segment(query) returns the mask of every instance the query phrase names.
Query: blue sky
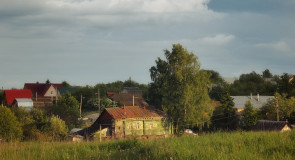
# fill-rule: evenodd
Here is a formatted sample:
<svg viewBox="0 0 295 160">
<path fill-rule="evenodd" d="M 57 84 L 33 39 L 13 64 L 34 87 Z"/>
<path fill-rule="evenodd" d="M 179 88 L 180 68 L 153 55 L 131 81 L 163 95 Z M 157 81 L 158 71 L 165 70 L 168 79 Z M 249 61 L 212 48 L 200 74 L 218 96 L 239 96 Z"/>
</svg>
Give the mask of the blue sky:
<svg viewBox="0 0 295 160">
<path fill-rule="evenodd" d="M 101 82 L 105 83 L 120 80 L 132 79 L 141 83 L 150 83 L 149 68 L 154 65 L 157 57 L 163 57 L 163 49 L 171 49 L 173 43 L 179 43 L 197 55 L 203 69 L 212 69 L 218 71 L 223 77 L 237 77 L 241 74 L 255 71 L 259 73 L 268 68 L 274 74 L 290 73 L 295 75 L 295 31 L 295 0 L 189 0 L 56 0 L 0 0 L 0 87 L 9 88 L 22 88 L 25 82 L 45 82 L 48 78 L 53 82 L 60 82 L 65 80 L 74 85 L 94 85 Z"/>
</svg>

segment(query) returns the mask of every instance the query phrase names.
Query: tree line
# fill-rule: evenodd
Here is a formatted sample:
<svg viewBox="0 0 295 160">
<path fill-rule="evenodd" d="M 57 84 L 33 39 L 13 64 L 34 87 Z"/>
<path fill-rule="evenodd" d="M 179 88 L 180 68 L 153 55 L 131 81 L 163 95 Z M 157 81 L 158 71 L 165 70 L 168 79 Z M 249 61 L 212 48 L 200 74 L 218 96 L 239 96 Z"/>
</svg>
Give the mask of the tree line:
<svg viewBox="0 0 295 160">
<path fill-rule="evenodd" d="M 118 81 L 110 83 L 100 83 L 94 86 L 78 86 L 72 94 L 68 92 L 57 99 L 59 100 L 46 110 L 34 109 L 29 112 L 22 109 L 11 109 L 4 107 L 0 107 L 0 136 L 12 139 L 34 139 L 33 137 L 55 140 L 65 138 L 69 130 L 75 127 L 85 127 L 80 118 L 79 112 L 82 98 L 82 112 L 97 110 L 100 105 L 100 111 L 107 107 L 119 106 L 119 104 L 107 98 L 107 92 L 120 92 L 125 87 L 139 87 L 143 92 L 143 97 L 148 103 L 165 112 L 178 130 L 186 128 L 192 128 L 196 130 L 233 130 L 238 128 L 249 129 L 251 125 L 255 124 L 258 119 L 268 119 L 275 120 L 279 111 L 279 120 L 289 120 L 295 123 L 295 81 L 294 76 L 286 73 L 282 75 L 274 75 L 267 69 L 260 74 L 254 72 L 243 74 L 232 84 L 225 82 L 218 72 L 211 70 L 206 70 L 202 69 L 197 56 L 192 52 L 190 52 L 180 44 L 173 44 L 172 50 L 164 49 L 164 59 L 156 58 L 155 65 L 150 68 L 151 83 L 147 84 L 140 84 L 130 79 L 123 81 Z M 233 99 L 229 96 L 236 95 L 248 95 L 251 93 L 260 93 L 260 95 L 275 95 L 276 97 L 259 109 L 254 108 L 251 102 L 247 102 L 241 116 L 241 121 L 239 122 L 234 106 Z M 15 134 L 6 134 L 10 127 L 14 128 Z M 70 84 L 64 81 L 63 86 L 70 88 Z M 218 106 L 216 101 L 221 102 Z M 280 107 L 278 112 L 277 104 Z M 3 115 L 10 116 L 5 118 Z M 7 119 L 10 119 L 9 124 Z"/>
</svg>

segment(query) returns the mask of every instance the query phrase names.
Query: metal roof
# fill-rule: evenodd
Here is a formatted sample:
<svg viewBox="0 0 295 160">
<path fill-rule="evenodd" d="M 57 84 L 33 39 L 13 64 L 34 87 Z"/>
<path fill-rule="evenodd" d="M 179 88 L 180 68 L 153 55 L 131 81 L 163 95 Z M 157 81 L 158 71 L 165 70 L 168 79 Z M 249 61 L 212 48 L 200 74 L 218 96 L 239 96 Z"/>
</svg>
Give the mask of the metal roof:
<svg viewBox="0 0 295 160">
<path fill-rule="evenodd" d="M 142 118 L 159 117 L 166 117 L 166 115 L 161 111 L 156 110 L 150 107 L 129 106 L 128 106 L 124 106 L 126 107 L 117 107 L 107 108 L 105 109 L 113 118 L 117 120 L 117 119 L 132 118 Z"/>
<path fill-rule="evenodd" d="M 256 124 L 256 125 L 252 127 L 252 130 L 257 131 L 280 131 L 287 125 L 291 130 L 292 128 L 292 127 L 288 122 L 284 121 L 277 121 L 263 120 L 259 120 Z"/>
<path fill-rule="evenodd" d="M 244 108 L 247 101 L 250 101 L 252 104 L 254 108 L 258 108 L 262 107 L 266 102 L 267 104 L 267 101 L 275 97 L 273 96 L 252 96 L 252 99 L 251 96 L 231 96 L 233 99 L 234 104 L 235 102 L 235 106 L 233 107 L 240 109 Z"/>
</svg>

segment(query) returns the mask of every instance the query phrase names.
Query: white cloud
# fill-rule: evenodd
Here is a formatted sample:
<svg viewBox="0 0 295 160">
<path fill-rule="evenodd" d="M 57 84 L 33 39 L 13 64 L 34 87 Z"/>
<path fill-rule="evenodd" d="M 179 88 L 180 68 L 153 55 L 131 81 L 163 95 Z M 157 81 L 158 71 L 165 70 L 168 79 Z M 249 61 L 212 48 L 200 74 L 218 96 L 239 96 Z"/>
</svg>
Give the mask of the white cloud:
<svg viewBox="0 0 295 160">
<path fill-rule="evenodd" d="M 194 12 L 198 11 L 207 10 L 207 5 L 210 0 L 181 0 L 183 1 L 175 0 L 91 0 L 93 1 L 87 0 L 80 1 L 68 0 L 48 0 L 47 3 L 49 5 L 58 7 L 66 9 L 73 9 L 78 11 L 89 12 L 102 13 L 100 12 L 116 13 L 129 12 L 127 13 L 134 12 L 189 12 Z"/>
<path fill-rule="evenodd" d="M 286 51 L 284 52 L 290 51 L 290 49 L 288 45 L 285 41 L 277 41 L 279 42 L 264 43 L 262 43 L 256 44 L 256 47 L 260 47 L 264 48 L 275 49 L 277 51 L 284 51 L 282 52 Z"/>
<path fill-rule="evenodd" d="M 218 34 L 214 36 L 210 36 L 202 38 L 201 41 L 202 42 L 206 44 L 218 46 L 223 45 L 229 44 L 231 42 L 235 39 L 235 36 L 230 34 L 231 35 L 222 34 Z"/>
</svg>

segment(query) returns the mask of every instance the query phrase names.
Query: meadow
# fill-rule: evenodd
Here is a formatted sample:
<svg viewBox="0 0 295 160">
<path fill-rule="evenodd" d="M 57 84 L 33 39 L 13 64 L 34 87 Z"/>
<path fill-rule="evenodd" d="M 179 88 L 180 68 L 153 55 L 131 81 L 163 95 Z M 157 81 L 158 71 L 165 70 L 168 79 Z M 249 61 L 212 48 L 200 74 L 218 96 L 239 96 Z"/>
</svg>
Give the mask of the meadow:
<svg viewBox="0 0 295 160">
<path fill-rule="evenodd" d="M 72 160 L 89 159 L 151 159 L 232 159 L 280 159 L 289 160 L 294 159 L 295 155 L 295 130 L 292 131 L 283 133 L 277 132 L 235 132 L 229 133 L 221 132 L 202 135 L 197 137 L 187 136 L 183 136 L 163 139 L 143 140 L 132 139 L 126 140 L 113 140 L 105 142 L 96 142 L 94 141 L 78 143 L 72 142 L 18 142 L 0 143 L 0 159 L 19 160 L 24 159 L 33 160 L 54 159 L 61 160 L 68 159 Z"/>
</svg>

